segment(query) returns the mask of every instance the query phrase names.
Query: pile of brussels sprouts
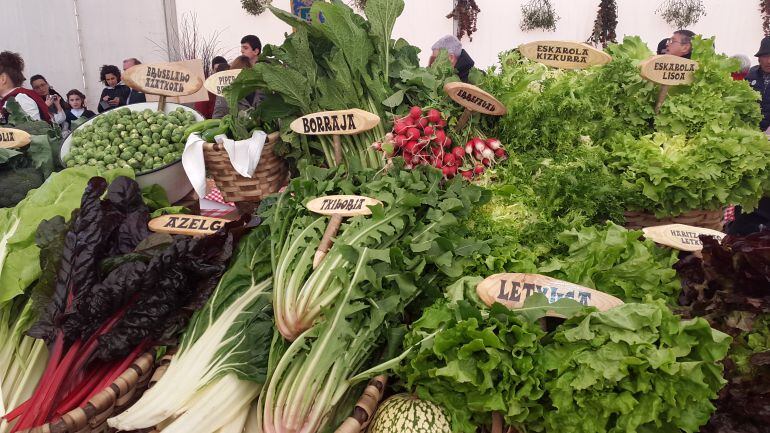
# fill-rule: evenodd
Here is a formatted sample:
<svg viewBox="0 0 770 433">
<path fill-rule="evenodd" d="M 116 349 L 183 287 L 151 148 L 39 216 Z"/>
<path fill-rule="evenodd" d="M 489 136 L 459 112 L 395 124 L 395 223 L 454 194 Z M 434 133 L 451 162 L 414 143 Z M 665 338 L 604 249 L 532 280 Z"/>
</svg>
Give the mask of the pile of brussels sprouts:
<svg viewBox="0 0 770 433">
<path fill-rule="evenodd" d="M 86 165 L 109 169 L 121 167 L 131 167 L 139 174 L 165 166 L 179 160 L 185 145 L 183 139 L 186 128 L 197 121 L 192 113 L 180 107 L 167 114 L 147 109 L 140 111 L 132 111 L 127 108 L 116 109 L 99 116 L 90 124 L 79 127 L 73 133 L 70 150 L 63 160 L 65 166 L 75 166 Z"/>
</svg>

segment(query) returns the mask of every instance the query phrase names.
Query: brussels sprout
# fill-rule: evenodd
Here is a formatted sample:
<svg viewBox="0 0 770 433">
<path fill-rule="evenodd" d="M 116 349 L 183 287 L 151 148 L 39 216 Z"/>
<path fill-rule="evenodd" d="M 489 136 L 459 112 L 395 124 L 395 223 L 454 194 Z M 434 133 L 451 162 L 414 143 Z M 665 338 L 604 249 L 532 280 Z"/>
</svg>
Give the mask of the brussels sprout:
<svg viewBox="0 0 770 433">
<path fill-rule="evenodd" d="M 127 151 L 129 150 L 124 150 L 124 151 L 120 153 L 120 159 L 124 160 L 126 161 L 130 159 L 133 154 L 134 153 Z"/>
<path fill-rule="evenodd" d="M 158 169 L 162 167 L 163 165 L 163 164 L 159 162 L 154 162 L 156 163 L 153 163 L 152 169 Z"/>
</svg>

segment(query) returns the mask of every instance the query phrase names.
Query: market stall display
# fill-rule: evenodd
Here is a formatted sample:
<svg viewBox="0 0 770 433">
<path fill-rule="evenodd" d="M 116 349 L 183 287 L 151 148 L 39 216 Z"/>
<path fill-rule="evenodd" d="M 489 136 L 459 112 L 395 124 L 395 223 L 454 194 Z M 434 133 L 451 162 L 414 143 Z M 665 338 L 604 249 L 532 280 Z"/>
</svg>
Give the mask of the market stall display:
<svg viewBox="0 0 770 433">
<path fill-rule="evenodd" d="M 40 429 L 66 433 L 97 428 L 172 433 L 291 433 L 666 432 L 760 432 L 767 427 L 770 346 L 768 230 L 742 237 L 722 234 L 721 207 L 734 202 L 750 209 L 770 190 L 770 141 L 753 126 L 761 118 L 753 89 L 729 77 L 737 63 L 715 52 L 712 39 L 693 39 L 693 61 L 653 55 L 639 38 L 631 37 L 602 51 L 575 41 L 538 41 L 500 55 L 500 65 L 460 83 L 446 54 L 440 52 L 430 67 L 419 67 L 416 46 L 390 37 L 404 0 L 367 0 L 361 16 L 343 2 L 314 2 L 309 23 L 271 6 L 273 15 L 296 28 L 279 46 L 265 45 L 261 61 L 250 68 L 213 75 L 205 85 L 229 100 L 232 112 L 223 119 L 205 120 L 161 100 L 165 112 L 142 106 L 111 111 L 78 128 L 61 150 L 68 168 L 53 175 L 14 207 L 0 209 L 0 338 L 0 409 L 2 433 Z M 246 205 L 224 218 L 202 217 L 154 196 L 165 187 L 176 202 L 186 173 L 144 180 L 176 165 L 182 150 L 200 161 L 196 190 L 210 174 L 226 198 Z M 187 91 L 201 83 L 168 65 L 148 65 L 129 74 L 129 83 L 162 94 Z M 45 166 L 54 135 L 0 129 L 0 142 L 27 145 L 26 155 L 7 154 L 38 170 Z M 166 356 L 151 388 L 126 387 L 122 380 L 148 378 L 150 358 Z M 237 101 L 255 92 L 266 98 L 256 107 L 237 112 Z"/>
</svg>

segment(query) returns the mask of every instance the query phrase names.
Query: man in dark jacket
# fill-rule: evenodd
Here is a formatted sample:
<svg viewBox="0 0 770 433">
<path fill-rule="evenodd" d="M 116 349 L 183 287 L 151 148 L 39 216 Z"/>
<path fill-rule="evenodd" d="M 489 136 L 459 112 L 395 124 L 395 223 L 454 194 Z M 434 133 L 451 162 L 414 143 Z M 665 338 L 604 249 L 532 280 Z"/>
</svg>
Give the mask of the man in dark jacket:
<svg viewBox="0 0 770 433">
<path fill-rule="evenodd" d="M 146 102 L 146 98 L 145 94 L 139 91 L 133 90 L 135 89 L 130 89 L 130 92 L 126 104 L 127 105 Z M 141 64 L 141 61 L 135 58 L 129 58 L 124 60 L 123 61 L 123 70 L 124 72 L 130 68 L 137 65 Z"/>
<path fill-rule="evenodd" d="M 475 63 L 473 60 L 463 48 L 461 43 L 458 38 L 453 35 L 447 35 L 438 40 L 432 47 L 432 54 L 430 58 L 429 64 L 433 63 L 439 54 L 441 50 L 446 50 L 450 60 L 462 82 L 468 82 L 469 74 Z"/>
<path fill-rule="evenodd" d="M 766 37 L 762 40 L 760 48 L 756 55 L 759 61 L 759 65 L 752 67 L 746 77 L 746 79 L 753 88 L 761 94 L 762 98 L 760 103 L 763 119 L 759 126 L 761 130 L 766 131 L 770 125 L 770 37 Z"/>
</svg>

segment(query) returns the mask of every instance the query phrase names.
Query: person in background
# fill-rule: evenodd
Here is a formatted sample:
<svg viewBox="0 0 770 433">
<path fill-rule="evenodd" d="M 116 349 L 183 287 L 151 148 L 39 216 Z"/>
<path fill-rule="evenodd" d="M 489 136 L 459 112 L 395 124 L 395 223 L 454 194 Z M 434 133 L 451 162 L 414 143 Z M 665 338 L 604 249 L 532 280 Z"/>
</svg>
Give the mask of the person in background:
<svg viewBox="0 0 770 433">
<path fill-rule="evenodd" d="M 262 45 L 260 40 L 257 36 L 253 35 L 245 35 L 241 40 L 241 55 L 247 57 L 250 63 L 250 66 L 256 63 L 261 52 Z"/>
<path fill-rule="evenodd" d="M 204 101 L 199 101 L 194 104 L 194 109 L 197 111 L 207 119 L 211 119 L 213 115 L 217 99 L 220 97 L 208 91 L 208 99 Z M 229 65 L 224 57 L 220 56 L 217 56 L 212 59 L 211 70 L 212 74 L 229 69 Z"/>
<path fill-rule="evenodd" d="M 677 30 L 667 42 L 667 54 L 673 55 L 689 59 L 691 58 L 692 50 L 692 39 L 695 35 L 695 33 L 689 30 Z"/>
<path fill-rule="evenodd" d="M 114 65 L 103 65 L 100 71 L 100 80 L 104 83 L 105 87 L 101 93 L 98 111 L 100 113 L 118 107 L 126 105 L 131 90 L 121 82 L 121 74 L 119 69 Z"/>
<path fill-rule="evenodd" d="M 241 111 L 250 109 L 258 106 L 264 99 L 264 95 L 260 91 L 255 91 L 238 102 L 238 110 Z M 214 109 L 212 114 L 212 118 L 221 118 L 230 113 L 226 100 L 222 97 L 217 97 L 215 103 Z M 244 69 L 249 68 L 252 66 L 248 57 L 242 55 L 233 60 L 230 64 L 229 69 Z"/>
<path fill-rule="evenodd" d="M 92 111 L 87 109 L 85 102 L 85 95 L 77 89 L 72 89 L 67 94 L 67 98 L 70 108 L 65 111 L 66 117 L 66 128 L 68 131 L 72 131 L 72 122 L 73 122 L 81 118 L 89 119 L 97 115 Z"/>
<path fill-rule="evenodd" d="M 129 87 L 129 95 L 126 104 L 132 104 L 146 102 L 146 97 L 144 93 L 133 89 Z M 123 70 L 124 72 L 130 68 L 137 65 L 141 64 L 141 61 L 135 58 L 129 58 L 124 60 L 123 61 Z"/>
<path fill-rule="evenodd" d="M 429 65 L 432 65 L 442 49 L 448 52 L 449 58 L 458 75 L 462 82 L 468 82 L 469 74 L 475 63 L 473 60 L 463 48 L 459 39 L 453 35 L 447 35 L 438 40 L 432 47 L 432 54 L 429 61 Z"/>
<path fill-rule="evenodd" d="M 10 98 L 14 98 L 21 108 L 28 116 L 34 120 L 44 120 L 50 123 L 51 119 L 48 107 L 40 96 L 32 90 L 20 87 L 25 80 L 23 73 L 24 65 L 24 61 L 18 53 L 8 51 L 4 51 L 0 53 L 0 117 L 4 119 L 7 115 L 6 104 Z"/>
<path fill-rule="evenodd" d="M 752 67 L 745 78 L 749 83 L 761 96 L 760 105 L 763 118 L 760 122 L 759 128 L 767 133 L 770 126 L 770 37 L 766 37 L 761 40 L 760 48 L 755 56 L 759 59 L 759 65 Z M 760 200 L 757 209 L 749 213 L 743 213 L 740 206 L 735 206 L 734 213 L 734 220 L 726 225 L 725 232 L 729 234 L 745 235 L 759 231 L 764 227 L 770 227 L 770 197 L 765 197 Z"/>
<path fill-rule="evenodd" d="M 741 54 L 737 54 L 730 57 L 739 61 L 741 66 L 739 70 L 731 74 L 733 79 L 737 81 L 741 81 L 745 79 L 748 74 L 751 67 L 751 62 L 748 56 Z"/>
<path fill-rule="evenodd" d="M 670 38 L 667 38 L 660 41 L 657 47 L 656 52 L 657 55 L 662 55 L 667 54 L 667 50 L 669 39 Z"/>
<path fill-rule="evenodd" d="M 66 118 L 65 109 L 66 111 L 69 107 L 66 101 L 57 91 L 53 89 L 42 75 L 37 74 L 30 77 L 30 83 L 33 89 L 44 101 L 49 111 L 52 121 L 56 123 L 62 128 L 65 126 Z"/>
</svg>

